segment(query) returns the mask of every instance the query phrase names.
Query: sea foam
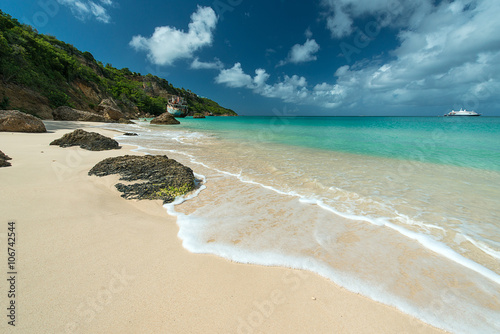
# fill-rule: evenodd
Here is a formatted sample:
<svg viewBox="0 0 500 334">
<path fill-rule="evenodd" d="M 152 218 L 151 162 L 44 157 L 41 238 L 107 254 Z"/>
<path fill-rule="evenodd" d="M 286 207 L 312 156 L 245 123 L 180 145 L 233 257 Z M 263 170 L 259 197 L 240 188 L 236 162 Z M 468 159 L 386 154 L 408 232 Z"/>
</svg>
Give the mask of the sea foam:
<svg viewBox="0 0 500 334">
<path fill-rule="evenodd" d="M 203 185 L 190 195 L 176 199 L 173 203 L 165 205 L 167 212 L 177 217 L 179 228 L 179 235 L 185 248 L 196 253 L 211 253 L 238 262 L 287 267 L 307 270 L 317 273 L 354 292 L 360 293 L 373 299 L 398 308 L 438 327 L 455 332 L 480 333 L 492 333 L 500 330 L 498 311 L 486 309 L 477 304 L 471 304 L 460 296 L 451 288 L 444 292 L 437 290 L 435 298 L 431 300 L 431 307 L 419 307 L 379 286 L 368 282 L 351 273 L 341 271 L 317 260 L 314 256 L 294 255 L 269 250 L 247 249 L 230 244 L 217 242 L 209 242 L 203 237 L 216 222 L 211 222 L 208 216 L 198 215 L 197 211 L 188 215 L 176 210 L 176 206 L 188 200 L 193 200 L 209 185 L 210 179 L 198 174 L 197 178 L 203 180 Z M 398 233 L 409 240 L 413 240 L 426 249 L 487 278 L 494 285 L 478 280 L 478 290 L 484 291 L 486 296 L 493 296 L 498 293 L 499 275 L 479 264 L 459 254 L 443 243 L 426 234 L 415 232 L 392 222 L 390 217 L 371 217 L 340 211 L 321 199 L 292 190 L 284 190 L 272 185 L 257 181 L 244 175 L 243 170 L 236 172 L 217 167 L 210 163 L 201 161 L 194 155 L 177 148 L 151 148 L 147 145 L 136 149 L 143 152 L 167 152 L 188 158 L 189 162 L 209 170 L 235 179 L 234 187 L 239 188 L 238 181 L 242 184 L 253 185 L 282 196 L 297 198 L 298 203 L 316 207 L 348 220 L 365 222 L 378 228 L 387 228 Z M 396 213 L 395 216 L 408 225 L 418 225 L 432 229 L 443 230 L 440 226 L 418 222 L 403 214 Z M 181 134 L 177 133 L 173 134 L 152 135 L 148 132 L 149 141 L 158 138 L 180 138 Z M 488 253 L 488 248 L 471 238 L 464 235 L 467 240 Z M 315 240 L 321 244 L 322 238 L 321 234 L 315 234 Z M 183 139 L 176 142 L 183 145 L 192 144 Z M 218 216 L 223 217 L 228 212 L 221 209 Z M 218 209 L 215 205 L 211 209 L 216 217 Z M 137 142 L 136 139 L 126 138 L 128 142 Z M 331 246 L 327 243 L 322 246 L 327 249 Z M 492 256 L 498 255 L 490 251 Z"/>
</svg>

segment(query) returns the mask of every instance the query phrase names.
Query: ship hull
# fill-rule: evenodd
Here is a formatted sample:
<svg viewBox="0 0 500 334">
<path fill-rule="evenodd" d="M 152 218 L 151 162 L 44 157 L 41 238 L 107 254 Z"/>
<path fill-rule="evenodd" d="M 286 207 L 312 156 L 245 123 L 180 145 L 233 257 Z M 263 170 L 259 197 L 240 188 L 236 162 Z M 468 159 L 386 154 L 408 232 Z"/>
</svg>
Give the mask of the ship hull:
<svg viewBox="0 0 500 334">
<path fill-rule="evenodd" d="M 445 116 L 478 116 L 482 115 L 474 111 L 469 111 L 461 109 L 462 110 L 457 111 L 453 110 L 450 112 L 444 115 Z"/>
<path fill-rule="evenodd" d="M 455 117 L 459 116 L 464 117 L 464 116 L 467 117 L 480 116 L 480 114 L 476 114 L 466 115 L 462 114 L 448 115 L 449 114 L 443 116 Z"/>
<path fill-rule="evenodd" d="M 170 107 L 167 107 L 167 111 L 172 115 L 175 117 L 177 117 L 181 118 L 186 117 L 187 112 L 184 110 L 178 108 L 172 107 L 168 106 Z"/>
</svg>

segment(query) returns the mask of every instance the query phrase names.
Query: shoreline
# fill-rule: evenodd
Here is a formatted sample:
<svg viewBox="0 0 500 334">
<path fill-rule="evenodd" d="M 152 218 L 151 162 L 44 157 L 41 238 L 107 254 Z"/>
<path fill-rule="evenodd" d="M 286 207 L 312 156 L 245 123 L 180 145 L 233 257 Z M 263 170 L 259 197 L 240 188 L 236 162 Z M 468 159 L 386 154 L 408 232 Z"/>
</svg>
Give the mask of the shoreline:
<svg viewBox="0 0 500 334">
<path fill-rule="evenodd" d="M 47 333 L 162 332 L 181 333 L 185 332 L 202 333 L 281 333 L 326 332 L 359 333 L 445 333 L 393 308 L 373 301 L 363 296 L 349 292 L 326 279 L 310 272 L 283 268 L 238 264 L 213 255 L 193 254 L 184 249 L 177 235 L 179 230 L 175 217 L 169 216 L 160 201 L 124 200 L 114 186 L 117 176 L 99 178 L 87 176 L 88 170 L 106 157 L 129 154 L 142 155 L 126 145 L 119 150 L 92 152 L 76 148 L 61 148 L 47 144 L 78 127 L 113 137 L 117 132 L 92 127 L 100 123 L 44 121 L 50 134 L 0 133 L 1 150 L 12 158 L 12 166 L 0 169 L 4 192 L 0 195 L 2 206 L 2 223 L 6 231 L 7 220 L 15 219 L 19 236 L 18 324 L 16 329 Z M 0 288 L 7 292 L 5 281 Z M 8 328 L 5 320 L 0 328 Z"/>
</svg>

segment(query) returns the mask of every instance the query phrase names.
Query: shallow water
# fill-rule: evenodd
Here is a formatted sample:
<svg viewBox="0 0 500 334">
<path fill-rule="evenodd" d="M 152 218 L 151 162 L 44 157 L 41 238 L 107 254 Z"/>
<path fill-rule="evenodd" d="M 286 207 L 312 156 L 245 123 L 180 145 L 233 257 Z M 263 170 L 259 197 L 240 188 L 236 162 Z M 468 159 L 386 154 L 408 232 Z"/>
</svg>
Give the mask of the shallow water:
<svg viewBox="0 0 500 334">
<path fill-rule="evenodd" d="M 165 154 L 191 167 L 196 173 L 204 176 L 206 189 L 190 200 L 169 209 L 171 213 L 178 215 L 179 235 L 187 249 L 194 252 L 216 254 L 238 262 L 286 266 L 314 271 L 351 290 L 396 307 L 433 325 L 455 332 L 493 333 L 500 330 L 500 211 L 498 207 L 500 174 L 493 157 L 500 146 L 493 147 L 500 134 L 496 124 L 470 124 L 460 121 L 453 126 L 463 126 L 463 139 L 470 141 L 472 129 L 482 128 L 488 139 L 465 158 L 438 145 L 444 135 L 427 136 L 413 132 L 415 119 L 391 120 L 383 126 L 349 126 L 355 144 L 342 144 L 349 137 L 348 132 L 327 141 L 341 143 L 345 149 L 336 150 L 307 144 L 311 138 L 298 140 L 304 130 L 303 124 L 292 132 L 293 124 L 277 129 L 276 124 L 284 120 L 259 119 L 249 125 L 239 124 L 237 119 L 217 118 L 209 120 L 184 120 L 181 128 L 141 125 L 112 125 L 116 128 L 139 133 L 138 137 L 118 137 L 119 143 L 139 145 L 144 153 Z M 404 144 L 379 148 L 381 141 L 390 142 L 387 134 L 406 133 L 415 141 L 412 149 L 411 140 L 407 138 Z M 328 133 L 346 126 L 338 124 L 334 127 L 326 125 L 311 137 L 319 136 L 328 137 Z M 441 133 L 436 125 L 421 125 L 417 132 Z M 378 138 L 378 144 L 371 142 L 366 138 Z M 320 122 L 317 118 L 300 122 Z M 342 118 L 343 123 L 356 121 Z"/>
</svg>

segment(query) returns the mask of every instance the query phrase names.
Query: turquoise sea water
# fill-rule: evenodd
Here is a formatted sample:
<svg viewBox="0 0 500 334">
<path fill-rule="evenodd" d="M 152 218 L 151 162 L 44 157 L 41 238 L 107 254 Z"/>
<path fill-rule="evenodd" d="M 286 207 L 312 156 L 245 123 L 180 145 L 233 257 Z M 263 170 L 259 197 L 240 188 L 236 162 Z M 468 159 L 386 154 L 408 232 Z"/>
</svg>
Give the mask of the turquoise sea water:
<svg viewBox="0 0 500 334">
<path fill-rule="evenodd" d="M 112 124 L 105 127 L 140 134 L 135 137 L 118 136 L 119 143 L 139 146 L 139 151 L 150 154 L 165 154 L 192 168 L 204 185 L 187 201 L 167 206 L 170 214 L 176 215 L 183 246 L 192 252 L 214 254 L 237 262 L 298 268 L 315 272 L 350 290 L 395 307 L 426 322 L 455 333 L 499 333 L 500 326 L 500 118 L 482 117 L 208 117 L 204 119 L 181 118 L 181 125 L 158 126 L 143 122 L 132 125 Z"/>
<path fill-rule="evenodd" d="M 426 162 L 439 163 L 493 170 L 500 170 L 500 117 L 320 117 L 208 117 L 202 120 L 189 118 L 183 119 L 181 126 L 193 130 L 206 131 L 228 139 L 265 142 L 274 142 L 288 145 L 400 159 L 410 159 Z"/>
</svg>

